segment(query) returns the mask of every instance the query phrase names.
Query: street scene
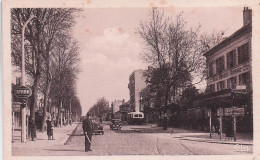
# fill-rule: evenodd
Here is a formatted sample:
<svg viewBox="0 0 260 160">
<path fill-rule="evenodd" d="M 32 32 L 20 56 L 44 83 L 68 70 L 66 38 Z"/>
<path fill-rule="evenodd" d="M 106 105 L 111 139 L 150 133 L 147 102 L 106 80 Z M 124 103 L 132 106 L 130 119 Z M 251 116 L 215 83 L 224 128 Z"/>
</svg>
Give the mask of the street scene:
<svg viewBox="0 0 260 160">
<path fill-rule="evenodd" d="M 120 155 L 253 155 L 253 115 L 252 56 L 251 46 L 252 32 L 252 10 L 250 6 L 236 7 L 216 7 L 212 8 L 200 7 L 168 7 L 158 8 L 153 6 L 146 8 L 14 8 L 10 9 L 11 19 L 11 63 L 12 73 L 11 92 L 12 102 L 11 111 L 12 115 L 11 134 L 11 156 L 97 156 Z"/>
<path fill-rule="evenodd" d="M 104 124 L 104 135 L 94 135 L 92 138 L 92 152 L 84 152 L 84 136 L 81 124 L 74 124 L 73 126 L 77 128 L 73 134 L 66 136 L 71 137 L 67 143 L 65 139 L 62 143 L 52 141 L 48 143 L 44 142 L 47 138 L 40 139 L 38 142 L 29 142 L 23 145 L 17 143 L 13 147 L 12 152 L 14 156 L 20 155 L 25 156 L 37 156 L 35 155 L 44 156 L 71 156 L 75 155 L 79 156 L 94 155 L 221 155 L 252 154 L 252 140 L 244 135 L 239 135 L 239 142 L 237 143 L 230 141 L 220 141 L 215 134 L 215 139 L 210 139 L 207 133 L 203 133 L 196 131 L 185 130 L 183 129 L 172 128 L 167 131 L 162 132 L 162 128 L 156 127 L 156 125 L 146 125 L 138 126 L 140 125 L 123 126 L 121 130 L 110 130 L 108 125 Z"/>
</svg>

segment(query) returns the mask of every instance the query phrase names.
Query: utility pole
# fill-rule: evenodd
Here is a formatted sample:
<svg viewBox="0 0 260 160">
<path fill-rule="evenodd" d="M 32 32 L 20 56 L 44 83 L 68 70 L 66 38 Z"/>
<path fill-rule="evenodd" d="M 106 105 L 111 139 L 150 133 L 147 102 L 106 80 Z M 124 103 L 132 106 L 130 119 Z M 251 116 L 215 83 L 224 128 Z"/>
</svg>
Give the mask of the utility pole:
<svg viewBox="0 0 260 160">
<path fill-rule="evenodd" d="M 71 126 L 71 100 L 70 98 L 70 102 L 69 115 L 69 123 Z"/>
<path fill-rule="evenodd" d="M 212 138 L 212 120 L 211 109 L 208 110 L 209 120 L 210 134 L 210 138 Z"/>
<path fill-rule="evenodd" d="M 34 18 L 36 17 L 34 16 L 33 16 L 29 18 L 24 24 L 22 28 L 22 56 L 21 63 L 22 61 L 21 66 L 22 64 L 21 69 L 22 67 L 21 76 L 21 82 L 22 86 L 25 86 L 25 55 L 24 42 L 25 38 L 24 40 L 24 35 L 25 29 L 28 23 Z M 24 102 L 21 105 L 21 142 L 24 143 L 26 142 L 26 117 L 27 109 L 26 100 L 21 100 Z"/>
</svg>

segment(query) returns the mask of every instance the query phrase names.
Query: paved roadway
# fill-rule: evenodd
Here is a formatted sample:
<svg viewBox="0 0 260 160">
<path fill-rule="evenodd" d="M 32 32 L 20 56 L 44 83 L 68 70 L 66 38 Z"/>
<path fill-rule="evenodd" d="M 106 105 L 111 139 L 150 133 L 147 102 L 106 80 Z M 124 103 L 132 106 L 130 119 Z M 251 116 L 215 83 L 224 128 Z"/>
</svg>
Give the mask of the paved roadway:
<svg viewBox="0 0 260 160">
<path fill-rule="evenodd" d="M 104 125 L 104 135 L 93 135 L 92 146 L 93 151 L 89 152 L 84 152 L 84 138 L 82 128 L 80 123 L 77 129 L 70 142 L 66 145 L 58 149 L 52 149 L 50 154 L 61 155 L 78 155 L 76 156 L 85 155 L 208 155 L 245 154 L 251 154 L 250 152 L 242 151 L 238 151 L 235 147 L 235 145 L 227 144 L 223 144 L 200 142 L 183 140 L 179 139 L 182 133 L 161 133 L 157 130 L 153 130 L 151 126 L 147 125 L 135 126 L 123 126 L 122 131 L 110 130 L 108 125 Z"/>
</svg>

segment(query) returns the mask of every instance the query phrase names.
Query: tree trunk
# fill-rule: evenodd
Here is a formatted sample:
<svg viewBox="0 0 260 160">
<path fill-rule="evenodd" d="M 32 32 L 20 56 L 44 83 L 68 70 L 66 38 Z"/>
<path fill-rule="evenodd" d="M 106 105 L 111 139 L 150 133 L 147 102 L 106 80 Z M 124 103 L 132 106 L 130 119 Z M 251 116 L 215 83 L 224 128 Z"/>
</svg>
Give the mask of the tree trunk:
<svg viewBox="0 0 260 160">
<path fill-rule="evenodd" d="M 62 127 L 60 126 L 58 125 L 62 123 L 60 119 L 60 111 L 62 104 L 62 102 L 61 99 L 58 107 L 58 113 L 56 119 L 56 127 Z"/>
<path fill-rule="evenodd" d="M 51 83 L 51 79 L 50 81 L 49 76 L 47 76 L 46 89 L 45 87 L 44 102 L 43 113 L 42 126 L 41 131 L 44 132 L 46 127 L 45 128 L 46 124 L 46 117 L 48 102 L 50 89 Z"/>
<path fill-rule="evenodd" d="M 30 123 L 31 135 L 33 141 L 35 137 L 36 139 L 36 130 L 35 117 L 35 113 L 37 105 L 37 96 L 40 80 L 40 75 L 38 72 L 35 76 L 34 80 L 34 84 L 32 98 L 32 103 L 30 107 Z"/>
</svg>

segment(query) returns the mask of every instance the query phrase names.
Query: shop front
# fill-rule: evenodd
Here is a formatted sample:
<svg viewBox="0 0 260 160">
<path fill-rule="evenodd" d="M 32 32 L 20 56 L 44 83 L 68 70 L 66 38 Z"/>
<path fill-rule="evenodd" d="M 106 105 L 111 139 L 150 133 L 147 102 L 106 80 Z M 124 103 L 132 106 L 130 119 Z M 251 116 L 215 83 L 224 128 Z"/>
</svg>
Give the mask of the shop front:
<svg viewBox="0 0 260 160">
<path fill-rule="evenodd" d="M 252 97 L 252 92 L 248 90 L 244 89 L 227 89 L 198 97 L 193 103 L 193 108 L 204 108 L 206 114 L 205 114 L 208 126 L 206 129 L 212 133 L 215 132 L 219 134 L 225 133 L 227 136 L 234 137 L 234 132 L 251 132 L 251 134 L 253 130 L 253 126 Z"/>
</svg>

